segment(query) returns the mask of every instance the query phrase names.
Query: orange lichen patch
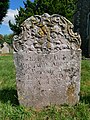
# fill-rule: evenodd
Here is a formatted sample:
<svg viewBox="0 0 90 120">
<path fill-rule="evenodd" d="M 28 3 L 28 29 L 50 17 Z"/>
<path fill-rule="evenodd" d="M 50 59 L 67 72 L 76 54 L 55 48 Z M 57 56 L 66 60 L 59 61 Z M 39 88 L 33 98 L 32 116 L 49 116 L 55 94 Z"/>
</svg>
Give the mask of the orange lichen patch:
<svg viewBox="0 0 90 120">
<path fill-rule="evenodd" d="M 45 35 L 42 29 L 40 28 L 39 27 L 38 34 L 42 37 Z"/>
<path fill-rule="evenodd" d="M 49 41 L 47 44 L 47 48 L 50 49 L 51 47 L 51 45 Z"/>
<path fill-rule="evenodd" d="M 48 32 L 46 27 L 45 26 L 41 26 L 43 27 L 41 28 L 44 33 L 47 34 L 47 32 Z"/>
<path fill-rule="evenodd" d="M 71 84 L 69 85 L 66 93 L 67 95 L 67 102 L 71 104 L 73 104 L 75 100 L 75 88 L 76 86 L 74 82 L 73 84 Z"/>
</svg>

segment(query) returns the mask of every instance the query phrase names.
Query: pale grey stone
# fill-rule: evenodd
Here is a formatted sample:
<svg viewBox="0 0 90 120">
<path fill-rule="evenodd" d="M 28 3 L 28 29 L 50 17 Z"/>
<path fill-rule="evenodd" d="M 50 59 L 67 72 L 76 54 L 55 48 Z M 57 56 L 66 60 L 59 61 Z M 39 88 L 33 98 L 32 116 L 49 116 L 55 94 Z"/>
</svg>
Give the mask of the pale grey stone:
<svg viewBox="0 0 90 120">
<path fill-rule="evenodd" d="M 3 48 L 1 49 L 1 53 L 4 54 L 5 53 L 9 53 L 10 51 L 9 45 L 5 42 L 3 44 Z"/>
<path fill-rule="evenodd" d="M 22 31 L 18 36 L 14 37 L 14 60 L 16 68 L 16 77 L 17 87 L 18 97 L 20 104 L 25 106 L 39 108 L 53 104 L 54 105 L 67 104 L 74 105 L 79 102 L 80 82 L 80 78 L 81 50 L 80 51 L 81 40 L 79 35 L 73 32 L 73 26 L 71 22 L 70 22 L 65 18 L 59 15 L 53 15 L 51 16 L 46 13 L 45 15 L 39 16 L 40 15 L 33 16 L 24 21 L 21 26 L 23 27 Z M 28 27 L 27 29 L 27 26 L 31 26 L 30 28 Z M 29 36 L 27 35 L 29 32 Z"/>
</svg>

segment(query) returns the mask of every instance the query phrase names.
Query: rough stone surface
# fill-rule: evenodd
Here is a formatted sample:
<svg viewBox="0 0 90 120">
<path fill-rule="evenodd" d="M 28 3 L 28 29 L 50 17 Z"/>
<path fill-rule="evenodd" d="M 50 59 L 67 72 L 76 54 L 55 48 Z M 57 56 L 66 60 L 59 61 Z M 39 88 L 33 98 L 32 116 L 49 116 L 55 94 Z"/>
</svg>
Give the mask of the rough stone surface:
<svg viewBox="0 0 90 120">
<path fill-rule="evenodd" d="M 76 33 L 73 32 L 73 26 L 71 22 L 70 22 L 65 18 L 59 15 L 54 15 L 50 16 L 50 15 L 46 13 L 41 16 L 37 15 L 29 18 L 23 22 L 21 26 L 22 30 L 22 31 L 18 36 L 14 36 L 14 58 L 16 69 L 16 77 L 17 87 L 18 97 L 20 104 L 25 106 L 39 108 L 53 104 L 59 105 L 64 103 L 72 105 L 76 104 L 79 100 L 80 84 L 80 68 L 81 52 L 80 47 L 81 43 L 80 36 Z"/>
</svg>

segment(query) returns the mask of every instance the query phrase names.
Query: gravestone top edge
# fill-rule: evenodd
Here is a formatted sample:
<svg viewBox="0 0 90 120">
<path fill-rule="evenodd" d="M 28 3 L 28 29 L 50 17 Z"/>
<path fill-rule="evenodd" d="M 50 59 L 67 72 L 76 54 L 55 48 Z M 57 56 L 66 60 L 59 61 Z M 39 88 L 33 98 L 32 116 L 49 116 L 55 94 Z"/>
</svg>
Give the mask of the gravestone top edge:
<svg viewBox="0 0 90 120">
<path fill-rule="evenodd" d="M 71 49 L 76 50 L 80 49 L 81 43 L 81 39 L 79 34 L 73 32 L 73 27 L 74 27 L 72 23 L 64 17 L 60 15 L 56 14 L 50 15 L 47 13 L 42 14 L 44 15 L 35 15 L 30 17 L 24 21 L 21 25 L 22 32 L 18 35 L 16 35 L 14 36 L 14 40 L 13 44 L 14 50 L 15 52 L 22 51 L 33 51 L 37 53 L 45 53 L 47 51 L 51 52 L 52 50 L 53 52 L 58 51 L 64 49 Z"/>
</svg>

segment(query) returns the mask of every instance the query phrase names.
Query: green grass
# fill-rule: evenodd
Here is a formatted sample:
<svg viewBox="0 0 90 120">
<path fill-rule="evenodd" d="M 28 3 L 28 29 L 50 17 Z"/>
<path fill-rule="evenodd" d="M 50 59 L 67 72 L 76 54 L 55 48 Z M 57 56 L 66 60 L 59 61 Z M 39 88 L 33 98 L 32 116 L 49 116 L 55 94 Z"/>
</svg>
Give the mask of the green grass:
<svg viewBox="0 0 90 120">
<path fill-rule="evenodd" d="M 81 80 L 81 84 L 80 101 L 77 105 L 73 106 L 69 106 L 65 105 L 61 106 L 52 106 L 45 108 L 41 110 L 36 110 L 33 108 L 26 108 L 22 106 L 20 106 L 18 102 L 16 89 L 15 74 L 15 68 L 13 62 L 13 56 L 11 55 L 7 55 L 9 56 L 0 56 L 0 120 L 90 120 L 90 61 L 88 60 L 86 60 L 82 61 L 82 67 Z"/>
</svg>

